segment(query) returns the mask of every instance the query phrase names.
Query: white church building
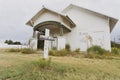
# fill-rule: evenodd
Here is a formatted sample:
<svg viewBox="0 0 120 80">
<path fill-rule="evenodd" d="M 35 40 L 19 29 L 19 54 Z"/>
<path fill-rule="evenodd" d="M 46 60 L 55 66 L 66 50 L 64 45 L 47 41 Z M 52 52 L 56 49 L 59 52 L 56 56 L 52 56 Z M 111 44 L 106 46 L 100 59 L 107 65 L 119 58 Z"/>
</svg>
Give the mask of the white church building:
<svg viewBox="0 0 120 80">
<path fill-rule="evenodd" d="M 81 51 L 85 51 L 90 47 L 94 45 L 98 45 L 107 50 L 111 50 L 111 47 L 110 34 L 113 29 L 118 21 L 118 19 L 96 12 L 79 6 L 72 4 L 69 5 L 69 6 L 64 9 L 61 13 L 56 12 L 53 10 L 44 7 L 34 16 L 29 20 L 26 24 L 32 27 L 33 27 L 33 35 L 29 43 L 31 48 L 34 49 L 43 49 L 44 47 L 44 41 L 47 40 L 42 38 L 45 34 L 45 29 L 49 29 L 50 33 L 49 33 L 50 35 L 48 39 L 49 41 L 49 49 L 54 48 L 58 49 L 59 50 L 65 48 L 65 44 L 69 44 L 71 48 L 71 50 L 75 50 L 79 48 Z M 50 39 L 52 40 L 49 40 Z"/>
</svg>

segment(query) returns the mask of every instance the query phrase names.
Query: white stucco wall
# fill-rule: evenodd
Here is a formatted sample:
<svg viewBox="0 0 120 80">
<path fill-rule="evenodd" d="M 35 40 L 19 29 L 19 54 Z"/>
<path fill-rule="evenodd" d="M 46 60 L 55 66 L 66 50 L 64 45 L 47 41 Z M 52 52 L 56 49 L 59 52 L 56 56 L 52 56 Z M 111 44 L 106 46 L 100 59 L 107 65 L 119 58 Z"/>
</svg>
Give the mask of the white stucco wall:
<svg viewBox="0 0 120 80">
<path fill-rule="evenodd" d="M 65 39 L 66 44 L 70 44 L 72 50 L 74 50 L 80 48 L 81 51 L 86 51 L 88 47 L 92 46 L 90 45 L 98 45 L 106 49 L 107 50 L 111 50 L 110 37 L 109 19 L 109 18 L 105 16 L 104 16 L 88 10 L 85 10 L 85 9 L 73 6 L 73 7 L 67 9 L 63 11 L 63 14 L 65 14 L 69 16 L 72 21 L 76 24 L 76 27 L 72 28 L 72 31 L 68 33 L 63 36 L 66 40 Z M 40 23 L 46 21 L 55 21 L 59 22 L 68 27 L 69 27 L 68 25 L 63 22 L 61 16 L 57 14 L 52 12 L 47 11 L 45 12 L 41 15 L 39 17 L 34 23 L 34 27 L 35 26 Z M 86 38 L 87 37 L 92 38 L 92 40 L 91 41 Z M 92 44 L 91 43 L 92 41 Z"/>
<path fill-rule="evenodd" d="M 102 40 L 100 41 L 104 43 L 101 43 L 104 45 L 100 46 L 108 50 L 111 50 L 110 37 L 110 31 L 108 19 L 109 19 L 108 17 L 101 15 L 98 14 L 84 9 L 76 7 L 72 7 L 68 9 L 67 9 L 64 11 L 62 12 L 67 15 L 75 22 L 76 26 L 75 28 L 72 28 L 72 32 L 69 33 L 64 36 L 66 39 L 66 43 L 67 41 L 70 45 L 72 50 L 76 50 L 74 49 L 79 48 L 81 48 L 81 50 L 81 51 L 85 51 L 86 50 L 86 46 L 84 45 L 83 44 L 82 49 L 81 47 L 80 33 L 82 32 L 83 33 L 88 33 L 88 34 L 93 36 L 91 37 L 95 39 L 92 41 L 95 41 L 96 36 L 92 35 L 92 33 L 99 32 L 103 32 L 102 35 L 103 33 L 103 38 L 101 38 Z M 99 36 L 101 36 L 101 34 L 96 35 Z"/>
</svg>

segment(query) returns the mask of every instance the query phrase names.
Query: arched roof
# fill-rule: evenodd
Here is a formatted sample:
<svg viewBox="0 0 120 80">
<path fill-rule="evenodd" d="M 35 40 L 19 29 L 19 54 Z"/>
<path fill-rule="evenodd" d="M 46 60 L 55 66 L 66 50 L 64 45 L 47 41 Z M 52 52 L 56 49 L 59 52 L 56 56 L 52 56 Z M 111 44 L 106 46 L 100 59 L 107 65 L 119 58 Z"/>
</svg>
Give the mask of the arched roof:
<svg viewBox="0 0 120 80">
<path fill-rule="evenodd" d="M 48 28 L 52 30 L 53 29 L 52 26 L 54 26 L 58 28 L 58 29 L 63 28 L 63 30 L 70 32 L 71 30 L 70 29 L 66 27 L 62 24 L 60 22 L 54 21 L 46 21 L 41 23 L 40 23 L 35 26 L 34 29 L 35 30 L 39 31 L 40 30 L 45 30 L 43 29 Z"/>
</svg>

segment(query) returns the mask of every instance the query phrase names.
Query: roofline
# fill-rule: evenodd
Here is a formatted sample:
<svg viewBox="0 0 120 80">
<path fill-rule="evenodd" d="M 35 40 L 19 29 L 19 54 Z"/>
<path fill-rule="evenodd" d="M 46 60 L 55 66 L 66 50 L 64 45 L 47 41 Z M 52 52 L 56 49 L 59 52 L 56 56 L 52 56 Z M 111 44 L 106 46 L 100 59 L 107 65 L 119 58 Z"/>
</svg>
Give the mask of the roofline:
<svg viewBox="0 0 120 80">
<path fill-rule="evenodd" d="M 114 20 L 116 25 L 117 23 L 119 20 L 120 19 L 110 16 L 107 15 L 93 10 L 79 6 L 78 6 L 74 4 L 71 4 L 67 6 L 62 12 L 63 12 L 67 9 L 73 6 L 74 8 L 74 6 L 80 8 L 81 8 L 88 11 L 93 12 L 97 14 L 99 14 L 107 17 Z M 114 26 L 115 26 L 115 25 L 114 24 Z M 111 31 L 112 31 L 112 30 L 111 29 Z"/>
<path fill-rule="evenodd" d="M 47 10 L 54 13 L 59 15 L 67 19 L 68 21 L 69 19 L 69 22 L 75 26 L 75 23 L 68 17 L 70 16 L 64 15 L 61 13 L 57 13 L 59 12 L 54 11 L 43 6 L 43 8 L 38 12 L 37 13 L 37 14 L 30 19 L 26 24 L 27 25 L 34 27 L 33 26 L 34 22 L 34 18 L 44 10 Z"/>
<path fill-rule="evenodd" d="M 92 10 L 81 6 L 78 6 L 74 4 L 71 4 L 67 6 L 62 12 L 68 8 L 68 7 L 73 6 L 74 6 L 87 10 L 98 14 L 111 18 L 118 20 L 119 20 L 119 19 L 105 14 Z"/>
</svg>

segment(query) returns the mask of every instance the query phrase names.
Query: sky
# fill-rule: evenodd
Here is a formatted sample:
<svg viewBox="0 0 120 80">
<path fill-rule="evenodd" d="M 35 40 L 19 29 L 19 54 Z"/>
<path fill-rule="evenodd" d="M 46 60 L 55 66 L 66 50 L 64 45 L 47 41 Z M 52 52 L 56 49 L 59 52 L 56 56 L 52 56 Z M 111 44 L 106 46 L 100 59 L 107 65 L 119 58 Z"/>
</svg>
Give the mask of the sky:
<svg viewBox="0 0 120 80">
<path fill-rule="evenodd" d="M 70 4 L 72 3 L 73 4 L 81 6 L 85 8 L 91 9 L 91 10 L 99 12 L 116 18 L 119 19 L 120 19 L 120 0 L 0 0 L 0 42 L 4 42 L 6 40 L 10 39 L 16 41 L 20 41 L 24 43 L 26 43 L 32 35 L 32 28 L 26 25 L 26 22 L 32 17 L 41 9 L 43 5 L 46 7 L 59 12 L 61 11 Z M 111 39 L 116 41 L 117 42 L 119 41 L 120 35 L 120 22 L 118 22 L 115 27 L 111 34 Z"/>
</svg>

